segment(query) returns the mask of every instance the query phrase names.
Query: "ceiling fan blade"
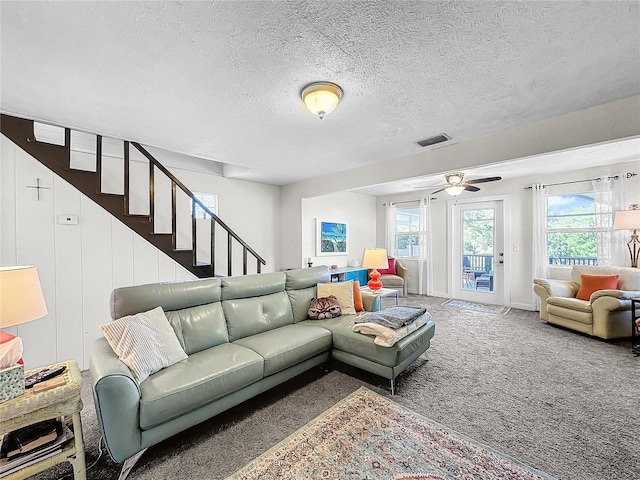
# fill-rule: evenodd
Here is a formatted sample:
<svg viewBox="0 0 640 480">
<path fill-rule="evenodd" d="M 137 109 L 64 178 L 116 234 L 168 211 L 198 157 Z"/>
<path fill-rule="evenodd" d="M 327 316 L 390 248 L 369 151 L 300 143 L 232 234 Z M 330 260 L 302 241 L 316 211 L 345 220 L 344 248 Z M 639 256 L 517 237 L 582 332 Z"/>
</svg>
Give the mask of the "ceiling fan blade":
<svg viewBox="0 0 640 480">
<path fill-rule="evenodd" d="M 465 185 L 465 189 L 466 191 L 475 192 L 480 190 L 480 188 L 470 185 Z"/>
<path fill-rule="evenodd" d="M 432 192 L 431 191 L 431 195 L 439 193 L 443 191 L 445 191 L 446 187 L 444 187 L 436 191 Z"/>
<path fill-rule="evenodd" d="M 490 177 L 475 179 L 470 180 L 465 182 L 467 184 L 472 184 L 483 183 L 501 180 L 503 178 L 498 176 L 499 177 Z"/>
</svg>

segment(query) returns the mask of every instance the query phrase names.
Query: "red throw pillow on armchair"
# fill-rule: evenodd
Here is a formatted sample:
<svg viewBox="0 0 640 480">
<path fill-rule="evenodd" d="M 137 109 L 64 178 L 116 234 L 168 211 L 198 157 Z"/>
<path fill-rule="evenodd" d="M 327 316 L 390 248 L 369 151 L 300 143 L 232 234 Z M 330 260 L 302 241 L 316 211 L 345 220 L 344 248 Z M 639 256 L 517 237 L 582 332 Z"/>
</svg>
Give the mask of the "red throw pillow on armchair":
<svg viewBox="0 0 640 480">
<path fill-rule="evenodd" d="M 389 256 L 388 261 L 388 268 L 386 269 L 378 269 L 378 272 L 382 275 L 387 274 L 391 274 L 395 275 L 396 274 L 395 265 L 395 258 Z"/>
</svg>

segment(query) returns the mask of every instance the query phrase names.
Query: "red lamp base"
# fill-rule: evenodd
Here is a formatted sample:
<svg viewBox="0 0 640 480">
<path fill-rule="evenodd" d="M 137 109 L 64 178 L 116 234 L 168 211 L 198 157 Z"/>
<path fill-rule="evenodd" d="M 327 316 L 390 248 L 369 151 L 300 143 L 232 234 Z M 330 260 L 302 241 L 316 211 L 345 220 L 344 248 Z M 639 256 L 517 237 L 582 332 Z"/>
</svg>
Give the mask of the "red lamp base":
<svg viewBox="0 0 640 480">
<path fill-rule="evenodd" d="M 374 290 L 380 290 L 383 286 L 382 282 L 379 279 L 381 275 L 377 270 L 378 269 L 373 269 L 370 273 L 371 280 L 367 283 L 369 289 Z"/>
</svg>

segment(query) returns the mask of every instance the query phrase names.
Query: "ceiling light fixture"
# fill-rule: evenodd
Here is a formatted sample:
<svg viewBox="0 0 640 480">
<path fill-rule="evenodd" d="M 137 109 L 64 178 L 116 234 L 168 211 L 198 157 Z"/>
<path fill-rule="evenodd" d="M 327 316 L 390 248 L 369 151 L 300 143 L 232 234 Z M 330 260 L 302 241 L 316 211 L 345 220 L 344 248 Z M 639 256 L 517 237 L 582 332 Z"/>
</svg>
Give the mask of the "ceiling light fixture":
<svg viewBox="0 0 640 480">
<path fill-rule="evenodd" d="M 465 187 L 461 185 L 455 185 L 447 187 L 446 186 L 445 190 L 448 194 L 452 196 L 456 196 L 463 192 L 465 189 Z"/>
<path fill-rule="evenodd" d="M 446 182 L 450 185 L 445 188 L 445 190 L 448 194 L 452 196 L 457 196 L 465 190 L 465 186 L 460 184 L 463 182 L 464 174 L 462 173 L 454 173 L 452 174 L 445 175 Z"/>
<path fill-rule="evenodd" d="M 326 115 L 330 114 L 336 107 L 341 99 L 343 94 L 343 90 L 339 85 L 329 82 L 314 82 L 304 87 L 301 93 L 301 97 L 308 110 L 316 115 L 321 119 Z"/>
</svg>

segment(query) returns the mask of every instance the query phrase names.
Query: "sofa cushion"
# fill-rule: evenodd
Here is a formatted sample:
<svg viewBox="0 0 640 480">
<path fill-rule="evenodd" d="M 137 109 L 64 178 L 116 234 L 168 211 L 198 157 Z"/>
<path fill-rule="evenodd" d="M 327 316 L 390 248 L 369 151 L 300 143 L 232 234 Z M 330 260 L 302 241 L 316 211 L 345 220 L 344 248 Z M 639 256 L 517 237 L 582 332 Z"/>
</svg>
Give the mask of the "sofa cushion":
<svg viewBox="0 0 640 480">
<path fill-rule="evenodd" d="M 365 310 L 363 303 L 363 301 L 359 282 L 355 281 L 353 281 L 353 292 L 354 304 L 354 308 L 357 312 L 361 312 Z"/>
<path fill-rule="evenodd" d="M 328 297 L 316 298 L 312 299 L 309 305 L 308 317 L 311 319 L 315 319 L 334 318 L 342 315 L 342 312 L 340 304 L 335 296 L 331 295 Z"/>
<path fill-rule="evenodd" d="M 286 290 L 295 290 L 304 289 L 312 287 L 315 289 L 317 283 L 330 282 L 330 275 L 328 267 L 323 265 L 315 267 L 292 270 L 288 270 L 284 272 L 286 277 Z"/>
<path fill-rule="evenodd" d="M 256 274 L 233 277 L 226 277 L 222 279 L 222 300 L 249 298 L 262 296 L 284 291 L 286 277 L 283 272 L 275 272 L 273 273 Z"/>
<path fill-rule="evenodd" d="M 343 315 L 352 315 L 356 313 L 353 296 L 354 292 L 353 287 L 353 282 L 351 279 L 350 281 L 330 283 L 319 283 L 317 286 L 317 297 L 320 298 L 327 297 L 333 295 L 339 300 Z"/>
<path fill-rule="evenodd" d="M 383 288 L 403 288 L 404 281 L 402 277 L 395 275 L 381 275 L 380 280 L 383 284 Z"/>
<path fill-rule="evenodd" d="M 229 341 L 227 329 L 221 303 L 217 302 L 189 308 L 167 312 L 165 312 L 166 316 L 173 328 L 180 343 L 187 354 L 195 353 Z"/>
<path fill-rule="evenodd" d="M 583 300 L 575 298 L 567 297 L 549 297 L 547 300 L 548 305 L 553 305 L 557 307 L 565 308 L 573 310 L 591 313 L 592 311 L 592 307 L 591 303 L 587 300 Z"/>
<path fill-rule="evenodd" d="M 308 318 L 308 311 L 311 299 L 316 298 L 316 285 L 312 287 L 295 290 L 287 290 L 287 294 L 289 298 L 294 319 L 294 324 Z"/>
<path fill-rule="evenodd" d="M 254 351 L 264 359 L 264 377 L 268 376 L 288 368 L 327 350 L 331 348 L 332 340 L 331 332 L 324 328 L 313 325 L 294 324 L 285 326 L 235 341 L 234 344 L 243 346 Z"/>
<path fill-rule="evenodd" d="M 145 311 L 161 306 L 165 312 L 221 301 L 221 281 L 218 277 L 198 280 L 160 283 L 117 288 L 111 293 L 111 317 L 115 319 Z"/>
<path fill-rule="evenodd" d="M 153 375 L 140 385 L 141 398 L 140 403 L 140 427 L 145 430 L 164 423 L 187 413 L 255 382 L 262 378 L 263 368 L 263 358 L 253 351 L 239 345 L 226 343 L 191 355 L 185 360 Z"/>
<path fill-rule="evenodd" d="M 582 300 L 589 300 L 593 292 L 600 290 L 615 290 L 617 287 L 619 275 L 598 275 L 582 274 L 581 279 L 580 288 L 575 297 Z"/>
<path fill-rule="evenodd" d="M 392 257 L 388 257 L 388 267 L 386 268 L 381 269 L 377 269 L 379 273 L 383 275 L 387 274 L 394 275 L 396 274 L 395 262 L 395 258 Z"/>
<path fill-rule="evenodd" d="M 276 328 L 293 323 L 293 316 L 288 296 L 285 292 L 281 292 L 250 298 L 244 298 L 229 300 L 223 300 L 222 304 L 229 334 L 230 342 L 249 336 L 261 333 Z"/>
<path fill-rule="evenodd" d="M 101 330 L 108 343 L 119 358 L 131 371 L 137 382 L 141 383 L 150 375 L 162 369 L 188 358 L 179 342 L 161 307 L 157 307 L 149 311 L 123 317 L 112 322 L 100 325 Z"/>
<path fill-rule="evenodd" d="M 571 279 L 575 283 L 580 284 L 582 274 L 601 275 L 619 275 L 619 277 L 617 289 L 628 291 L 640 291 L 640 269 L 631 267 L 624 267 L 608 265 L 601 266 L 572 266 Z"/>
<path fill-rule="evenodd" d="M 434 322 L 430 321 L 391 347 L 378 346 L 374 342 L 374 337 L 359 333 L 353 332 L 356 316 L 352 315 L 323 320 L 306 320 L 299 325 L 316 325 L 329 329 L 333 336 L 333 348 L 352 354 L 389 367 L 395 367 L 401 363 L 433 337 L 435 330 Z"/>
</svg>

